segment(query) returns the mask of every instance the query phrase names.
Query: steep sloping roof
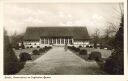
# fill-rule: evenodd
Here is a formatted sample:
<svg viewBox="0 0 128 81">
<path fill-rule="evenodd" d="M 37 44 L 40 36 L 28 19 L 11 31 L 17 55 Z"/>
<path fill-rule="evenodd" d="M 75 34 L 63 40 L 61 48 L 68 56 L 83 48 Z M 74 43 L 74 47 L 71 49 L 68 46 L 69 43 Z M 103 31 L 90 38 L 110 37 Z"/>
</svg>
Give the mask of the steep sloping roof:
<svg viewBox="0 0 128 81">
<path fill-rule="evenodd" d="M 86 27 L 28 27 L 24 36 L 24 40 L 39 40 L 41 36 L 42 38 L 42 36 L 49 37 L 58 37 L 71 36 L 75 39 L 81 39 L 82 40 L 89 39 L 89 37 L 88 32 Z"/>
</svg>

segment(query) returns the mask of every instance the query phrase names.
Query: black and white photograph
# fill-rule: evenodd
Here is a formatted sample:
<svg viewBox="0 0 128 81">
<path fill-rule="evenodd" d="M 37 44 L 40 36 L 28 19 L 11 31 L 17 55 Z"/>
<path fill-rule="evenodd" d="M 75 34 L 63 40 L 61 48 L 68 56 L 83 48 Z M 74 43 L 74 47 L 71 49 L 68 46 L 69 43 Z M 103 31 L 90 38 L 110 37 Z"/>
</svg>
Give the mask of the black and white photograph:
<svg viewBox="0 0 128 81">
<path fill-rule="evenodd" d="M 3 44 L 3 69 L 4 75 L 124 75 L 124 16 L 124 2 L 110 3 L 34 3 L 28 2 L 30 3 L 5 3 L 3 6 L 3 14 L 4 20 L 3 35 L 4 39 Z"/>
</svg>

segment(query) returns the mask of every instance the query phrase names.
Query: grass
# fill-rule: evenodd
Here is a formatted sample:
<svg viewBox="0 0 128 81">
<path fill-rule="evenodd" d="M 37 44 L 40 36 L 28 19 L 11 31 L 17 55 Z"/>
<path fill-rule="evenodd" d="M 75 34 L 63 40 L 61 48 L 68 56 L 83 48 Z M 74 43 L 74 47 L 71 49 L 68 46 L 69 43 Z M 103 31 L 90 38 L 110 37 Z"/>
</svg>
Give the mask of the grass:
<svg viewBox="0 0 128 81">
<path fill-rule="evenodd" d="M 17 57 L 18 59 L 19 57 L 19 55 L 21 52 L 25 52 L 31 54 L 31 56 L 32 60 L 30 61 L 33 61 L 40 57 L 40 56 L 44 55 L 44 53 L 40 53 L 40 55 L 32 55 L 32 51 L 35 50 L 39 50 L 41 48 L 28 48 L 24 49 L 16 50 L 14 48 L 14 50 Z"/>
<path fill-rule="evenodd" d="M 79 55 L 79 52 L 72 51 L 76 54 L 76 55 L 87 61 L 91 61 L 87 58 L 90 56 L 88 55 L 92 53 L 90 52 L 96 51 L 100 52 L 102 56 L 102 61 L 96 61 L 96 62 L 100 67 L 103 71 L 104 67 L 104 64 L 106 59 L 111 55 L 112 51 L 110 50 L 102 49 L 88 48 L 80 48 L 82 49 L 86 49 L 87 51 L 87 55 Z M 90 72 L 90 71 L 89 70 L 89 72 Z"/>
<path fill-rule="evenodd" d="M 95 61 L 85 61 L 80 58 L 70 51 L 64 51 L 64 49 L 62 48 L 54 48 L 54 49 L 50 51 L 46 54 L 34 62 L 28 63 L 26 64 L 24 69 L 20 72 L 19 71 L 18 75 L 23 74 L 28 75 L 32 74 L 30 75 L 38 75 L 36 74 L 41 75 L 105 75 L 106 73 L 102 70 L 101 70 Z"/>
<path fill-rule="evenodd" d="M 97 51 L 101 53 L 102 57 L 103 58 L 107 58 L 111 55 L 112 51 L 111 50 L 101 49 L 89 48 L 83 48 L 81 49 L 86 49 L 89 55 L 92 51 Z"/>
</svg>

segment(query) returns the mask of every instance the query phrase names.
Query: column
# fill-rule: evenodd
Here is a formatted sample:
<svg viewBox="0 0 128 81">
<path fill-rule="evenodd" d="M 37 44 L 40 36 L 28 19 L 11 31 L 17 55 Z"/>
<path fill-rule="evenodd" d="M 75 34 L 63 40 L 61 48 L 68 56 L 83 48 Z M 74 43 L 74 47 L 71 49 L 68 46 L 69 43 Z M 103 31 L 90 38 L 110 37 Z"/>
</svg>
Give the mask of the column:
<svg viewBox="0 0 128 81">
<path fill-rule="evenodd" d="M 74 41 L 72 37 L 72 43 L 74 46 Z"/>
<path fill-rule="evenodd" d="M 67 44 L 69 44 L 69 37 L 67 40 Z"/>
<path fill-rule="evenodd" d="M 64 45 L 65 43 L 65 37 L 64 39 Z"/>
<path fill-rule="evenodd" d="M 49 45 L 50 43 L 49 42 L 49 38 L 47 39 L 48 43 Z"/>
<path fill-rule="evenodd" d="M 57 37 L 56 39 L 56 45 L 57 43 Z"/>
<path fill-rule="evenodd" d="M 60 44 L 62 44 L 61 39 L 60 37 Z"/>
<path fill-rule="evenodd" d="M 53 43 L 53 38 L 51 39 L 52 41 L 52 45 Z"/>
<path fill-rule="evenodd" d="M 40 37 L 39 43 L 41 44 L 41 39 Z"/>
<path fill-rule="evenodd" d="M 46 44 L 45 39 L 44 37 L 44 44 Z"/>
</svg>

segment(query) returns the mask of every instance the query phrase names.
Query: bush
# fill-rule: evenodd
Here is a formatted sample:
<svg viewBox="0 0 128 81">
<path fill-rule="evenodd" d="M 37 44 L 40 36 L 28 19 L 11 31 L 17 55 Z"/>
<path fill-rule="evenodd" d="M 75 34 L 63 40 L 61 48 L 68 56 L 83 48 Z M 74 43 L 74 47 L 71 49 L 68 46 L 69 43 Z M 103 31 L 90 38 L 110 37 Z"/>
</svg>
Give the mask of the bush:
<svg viewBox="0 0 128 81">
<path fill-rule="evenodd" d="M 75 48 L 75 51 L 78 52 L 80 51 L 80 48 Z"/>
<path fill-rule="evenodd" d="M 52 47 L 50 45 L 49 47 L 45 46 L 43 49 L 46 51 L 50 50 Z"/>
<path fill-rule="evenodd" d="M 33 46 L 30 46 L 30 48 L 33 48 Z"/>
<path fill-rule="evenodd" d="M 43 47 L 46 48 L 47 48 L 47 46 Z"/>
<path fill-rule="evenodd" d="M 109 73 L 112 74 L 114 69 L 113 68 L 114 64 L 113 66 L 114 59 L 113 61 L 112 58 L 108 58 L 105 63 L 104 66 L 104 70 Z"/>
<path fill-rule="evenodd" d="M 40 46 L 37 46 L 37 48 L 40 48 Z"/>
<path fill-rule="evenodd" d="M 28 60 L 32 60 L 31 55 L 25 52 L 24 52 L 19 55 L 20 59 L 20 62 L 24 62 Z"/>
<path fill-rule="evenodd" d="M 96 51 L 95 51 L 91 52 L 91 54 L 89 55 L 89 59 L 92 60 L 101 61 L 101 53 Z"/>
<path fill-rule="evenodd" d="M 38 50 L 33 50 L 33 55 L 39 55 L 40 54 Z"/>
<path fill-rule="evenodd" d="M 83 47 L 81 46 L 80 44 L 79 48 Z"/>
<path fill-rule="evenodd" d="M 25 49 L 25 46 L 23 45 L 20 47 L 23 49 Z"/>
<path fill-rule="evenodd" d="M 87 45 L 86 48 L 89 48 L 91 46 Z"/>
<path fill-rule="evenodd" d="M 21 46 L 22 47 L 20 48 L 25 49 L 25 47 L 22 41 Z"/>
<path fill-rule="evenodd" d="M 83 49 L 84 50 L 80 50 L 79 54 L 82 55 L 87 55 L 87 50 Z"/>
<path fill-rule="evenodd" d="M 25 47 L 28 48 L 30 47 Z"/>
<path fill-rule="evenodd" d="M 88 48 L 93 48 L 93 46 L 91 46 Z"/>
<path fill-rule="evenodd" d="M 112 54 L 113 55 L 109 57 L 106 61 L 104 65 L 104 70 L 109 73 L 112 74 L 123 74 L 123 66 L 122 68 L 123 64 L 123 52 L 120 56 L 121 51 L 120 54 L 118 51 L 118 54 L 115 50 Z M 119 57 L 120 57 L 120 58 L 119 59 Z"/>
<path fill-rule="evenodd" d="M 39 51 L 39 53 L 42 53 L 46 51 L 42 48 L 40 48 Z"/>
<path fill-rule="evenodd" d="M 14 48 L 17 50 L 19 50 L 19 46 L 17 42 Z"/>
</svg>

